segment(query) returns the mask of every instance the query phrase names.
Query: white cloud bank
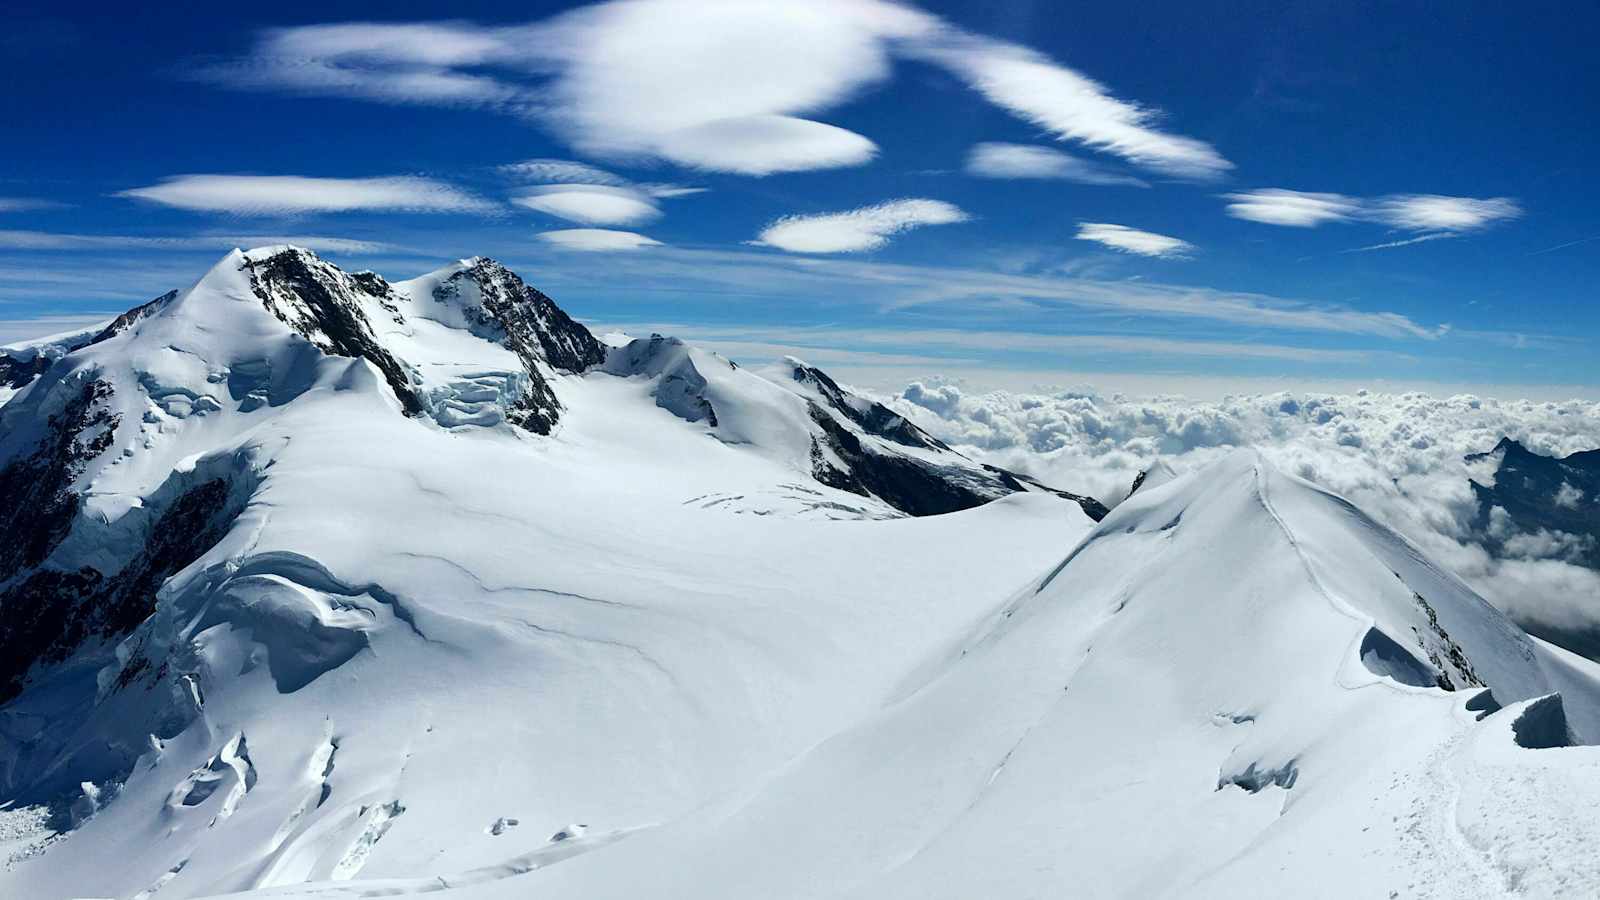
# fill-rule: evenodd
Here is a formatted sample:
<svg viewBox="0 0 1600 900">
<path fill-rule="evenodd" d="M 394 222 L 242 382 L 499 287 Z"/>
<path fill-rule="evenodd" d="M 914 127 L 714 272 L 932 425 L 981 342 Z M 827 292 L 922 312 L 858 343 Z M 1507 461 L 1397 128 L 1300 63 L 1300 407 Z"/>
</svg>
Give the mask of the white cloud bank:
<svg viewBox="0 0 1600 900">
<path fill-rule="evenodd" d="M 1329 222 L 1371 221 L 1414 232 L 1459 233 L 1482 229 L 1496 223 L 1520 217 L 1522 210 L 1511 198 L 1482 199 L 1418 194 L 1391 195 L 1373 199 L 1365 199 L 1334 193 L 1319 193 L 1273 188 L 1225 194 L 1227 214 L 1235 218 L 1267 224 L 1296 227 L 1314 227 Z M 1398 242 L 1380 246 L 1402 246 Z"/>
<path fill-rule="evenodd" d="M 887 243 L 889 237 L 915 227 L 959 223 L 969 218 L 962 210 L 952 204 L 937 200 L 914 198 L 896 200 L 842 212 L 813 215 L 799 215 L 783 217 L 768 225 L 753 244 L 800 253 L 844 253 L 875 249 Z"/>
<path fill-rule="evenodd" d="M 1177 238 L 1110 223 L 1081 223 L 1076 239 L 1099 243 L 1109 248 L 1122 252 L 1162 259 L 1189 259 L 1196 249 L 1193 244 Z"/>
<path fill-rule="evenodd" d="M 1600 402 L 1499 401 L 1468 395 L 1440 398 L 1421 393 L 1331 395 L 1279 394 L 1232 397 L 1216 403 L 1175 398 L 1133 399 L 1098 396 L 1092 389 L 1049 394 L 991 393 L 968 397 L 957 384 L 917 382 L 886 401 L 937 436 L 987 462 L 1024 471 L 1062 489 L 1086 491 L 1112 504 L 1125 497 L 1137 472 L 1162 459 L 1181 472 L 1192 470 L 1239 446 L 1257 446 L 1281 468 L 1342 495 L 1403 534 L 1493 602 L 1518 617 L 1553 630 L 1600 631 L 1600 574 L 1568 562 L 1582 539 L 1550 531 L 1499 534 L 1507 543 L 1507 558 L 1492 558 L 1471 531 L 1480 511 L 1467 479 L 1489 475 L 1462 460 L 1467 453 L 1487 451 L 1506 435 L 1543 454 L 1560 456 L 1600 446 Z M 1551 502 L 1572 501 L 1570 493 Z M 1496 528 L 1512 528 L 1503 518 Z"/>
<path fill-rule="evenodd" d="M 1063 180 L 1086 184 L 1149 187 L 1148 183 L 1138 178 L 1108 170 L 1096 164 L 1048 147 L 998 142 L 984 142 L 973 147 L 966 162 L 965 171 L 971 176 L 998 179 L 1046 179 Z"/>
<path fill-rule="evenodd" d="M 382 102 L 476 107 L 529 117 L 550 126 L 585 156 L 621 160 L 658 159 L 697 169 L 755 175 L 864 164 L 878 152 L 870 138 L 812 118 L 890 77 L 895 59 L 913 59 L 943 67 L 998 106 L 1058 137 L 1165 174 L 1211 179 L 1232 167 L 1210 144 L 1158 129 L 1156 111 L 1113 96 L 1106 87 L 1024 46 L 971 34 L 919 9 L 882 0 L 631 0 L 596 4 L 533 23 L 498 27 L 459 22 L 315 25 L 266 31 L 246 59 L 202 69 L 202 76 L 243 88 L 350 97 Z"/>
<path fill-rule="evenodd" d="M 196 174 L 169 177 L 157 185 L 121 191 L 116 195 L 192 211 L 229 213 L 239 215 L 279 215 L 360 211 L 463 213 L 496 212 L 498 205 L 451 185 L 432 179 L 408 176 L 364 178 Z"/>
<path fill-rule="evenodd" d="M 660 245 L 660 242 L 638 233 L 615 230 L 591 229 L 568 229 L 543 232 L 536 235 L 539 240 L 562 249 L 584 252 L 607 252 L 630 251 Z"/>
</svg>

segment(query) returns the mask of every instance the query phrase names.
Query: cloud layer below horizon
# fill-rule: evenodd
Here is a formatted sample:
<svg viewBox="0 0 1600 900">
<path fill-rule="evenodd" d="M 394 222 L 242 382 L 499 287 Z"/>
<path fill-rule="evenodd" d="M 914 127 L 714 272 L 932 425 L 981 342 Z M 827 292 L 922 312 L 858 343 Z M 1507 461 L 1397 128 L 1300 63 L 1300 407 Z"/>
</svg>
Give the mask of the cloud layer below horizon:
<svg viewBox="0 0 1600 900">
<path fill-rule="evenodd" d="M 1163 459 L 1181 473 L 1201 467 L 1238 447 L 1255 446 L 1282 469 L 1339 494 L 1398 531 L 1514 617 L 1554 630 L 1600 633 L 1600 573 L 1571 563 L 1582 537 L 1556 532 L 1499 535 L 1509 546 L 1504 559 L 1489 555 L 1472 531 L 1479 509 L 1468 479 L 1484 480 L 1490 473 L 1463 461 L 1466 454 L 1490 450 L 1506 435 L 1543 454 L 1557 456 L 1600 447 L 1600 402 L 1499 401 L 1467 395 L 1442 398 L 1424 394 L 1262 394 L 1208 402 L 1174 398 L 1128 399 L 1103 397 L 1089 390 L 1047 394 L 995 392 L 970 397 L 956 384 L 914 382 L 886 402 L 938 437 L 984 461 L 1024 471 L 1055 487 L 1087 492 L 1112 504 L 1126 496 L 1136 473 Z M 1567 496 L 1549 500 L 1600 503 L 1600 498 Z"/>
</svg>

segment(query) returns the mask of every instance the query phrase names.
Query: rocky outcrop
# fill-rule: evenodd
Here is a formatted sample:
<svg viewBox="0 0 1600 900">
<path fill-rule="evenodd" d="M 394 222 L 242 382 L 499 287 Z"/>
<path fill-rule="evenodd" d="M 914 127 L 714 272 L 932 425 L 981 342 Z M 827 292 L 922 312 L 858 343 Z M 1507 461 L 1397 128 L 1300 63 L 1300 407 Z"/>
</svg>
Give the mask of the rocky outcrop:
<svg viewBox="0 0 1600 900">
<path fill-rule="evenodd" d="M 536 434 L 549 434 L 559 418 L 562 407 L 549 382 L 550 371 L 579 373 L 605 362 L 606 348 L 582 325 L 571 318 L 546 295 L 523 282 L 518 276 L 492 259 L 476 257 L 466 261 L 461 269 L 435 286 L 433 296 L 438 302 L 459 307 L 475 334 L 503 345 L 520 358 L 527 377 L 524 389 L 506 418 L 513 424 Z"/>
<path fill-rule="evenodd" d="M 260 257 L 245 256 L 245 266 L 250 274 L 252 289 L 271 313 L 328 354 L 367 359 L 380 371 L 408 415 L 418 414 L 423 407 L 402 363 L 377 341 L 360 298 L 363 294 L 374 299 L 398 318 L 400 314 L 387 284 L 373 276 L 357 280 L 305 250 L 284 248 Z"/>
</svg>

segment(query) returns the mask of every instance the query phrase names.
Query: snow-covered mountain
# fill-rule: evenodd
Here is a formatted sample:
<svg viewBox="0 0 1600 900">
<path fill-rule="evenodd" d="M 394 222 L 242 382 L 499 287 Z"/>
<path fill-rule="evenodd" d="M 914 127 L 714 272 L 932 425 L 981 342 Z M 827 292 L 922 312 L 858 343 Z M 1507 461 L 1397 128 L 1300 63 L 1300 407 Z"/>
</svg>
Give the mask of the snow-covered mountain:
<svg viewBox="0 0 1600 900">
<path fill-rule="evenodd" d="M 464 900 L 519 897 L 1425 896 L 1560 895 L 1600 889 L 1600 779 L 1600 668 L 1528 636 L 1408 543 L 1347 504 L 1242 451 L 1201 472 L 1152 471 L 1117 509 L 967 459 L 897 415 L 797 360 L 759 373 L 664 336 L 607 346 L 496 262 L 470 259 L 407 283 L 345 272 L 299 249 L 233 252 L 191 288 L 153 301 L 104 328 L 5 350 L 0 416 L 0 614 L 0 896 L 141 898 L 439 896 Z"/>
<path fill-rule="evenodd" d="M 302 415 L 317 391 L 358 391 L 372 407 L 453 431 L 510 428 L 499 436 L 547 436 L 561 426 L 566 404 L 559 383 L 589 371 L 628 381 L 699 434 L 772 467 L 755 494 L 709 492 L 706 500 L 760 513 L 788 506 L 860 518 L 945 512 L 972 507 L 1012 492 L 1049 489 L 1009 472 L 972 463 L 889 411 L 841 389 L 824 374 L 799 363 L 775 384 L 706 352 L 658 336 L 610 350 L 544 295 L 492 260 L 470 259 L 415 280 L 391 285 L 373 273 L 347 274 L 304 249 L 272 248 L 228 256 L 191 290 L 167 295 L 127 313 L 105 328 L 6 351 L 10 385 L 20 393 L 0 411 L 0 522 L 19 539 L 0 552 L 0 604 L 20 611 L 0 627 L 0 698 L 12 697 L 35 661 L 59 662 L 89 638 L 117 638 L 150 613 L 155 587 L 217 542 L 251 497 L 264 462 L 238 459 L 237 443 L 249 434 L 294 432 L 265 424 Z M 723 453 L 703 439 L 691 454 L 711 462 Z M 1065 494 L 1095 517 L 1105 513 L 1097 501 Z M 676 426 L 641 422 L 638 436 Z"/>
</svg>

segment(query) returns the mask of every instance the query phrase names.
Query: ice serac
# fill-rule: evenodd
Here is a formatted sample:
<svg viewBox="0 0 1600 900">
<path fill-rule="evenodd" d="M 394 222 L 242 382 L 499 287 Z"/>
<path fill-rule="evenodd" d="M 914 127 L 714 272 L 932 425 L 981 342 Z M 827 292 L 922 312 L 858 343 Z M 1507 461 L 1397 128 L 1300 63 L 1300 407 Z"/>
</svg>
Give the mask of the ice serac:
<svg viewBox="0 0 1600 900">
<path fill-rule="evenodd" d="M 537 434 L 549 434 L 559 418 L 561 404 L 550 382 L 554 373 L 581 373 L 604 362 L 606 349 L 584 326 L 570 318 L 551 298 L 530 286 L 498 262 L 476 256 L 398 287 L 416 306 L 416 315 L 449 326 L 460 327 L 510 350 L 520 362 L 524 379 L 507 421 Z"/>
</svg>

